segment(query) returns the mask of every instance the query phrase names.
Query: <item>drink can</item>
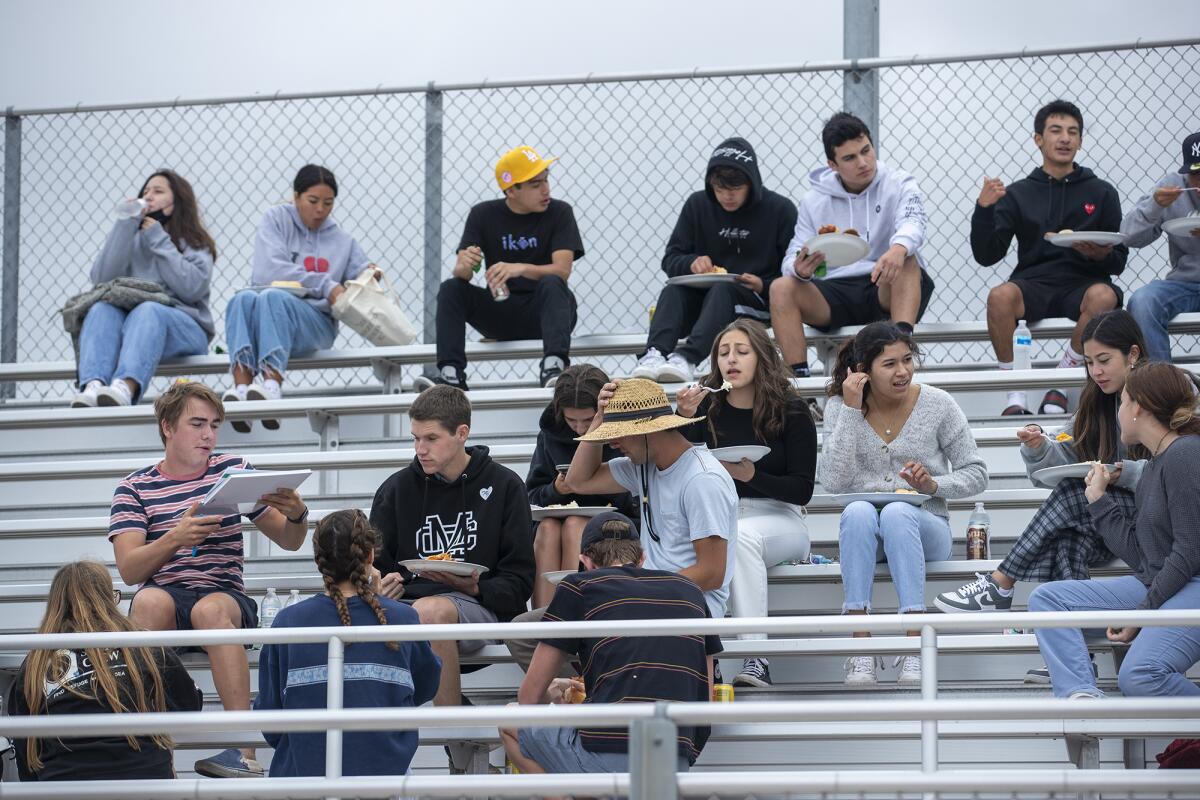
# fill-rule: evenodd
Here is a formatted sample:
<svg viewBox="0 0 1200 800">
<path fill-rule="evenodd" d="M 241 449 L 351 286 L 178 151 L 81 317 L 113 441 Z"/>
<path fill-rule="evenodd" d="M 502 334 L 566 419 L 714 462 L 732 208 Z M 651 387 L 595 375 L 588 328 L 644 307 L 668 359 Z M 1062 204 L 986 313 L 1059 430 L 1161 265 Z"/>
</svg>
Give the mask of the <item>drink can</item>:
<svg viewBox="0 0 1200 800">
<path fill-rule="evenodd" d="M 495 302 L 501 302 L 507 300 L 509 297 L 509 292 L 505 284 L 501 283 L 493 287 L 492 291 Z"/>
<path fill-rule="evenodd" d="M 967 529 L 967 560 L 982 560 L 988 558 L 989 547 L 988 544 L 988 530 L 987 526 L 979 525 L 973 525 Z"/>
<path fill-rule="evenodd" d="M 506 774 L 520 774 L 520 770 L 513 762 L 510 757 L 506 757 L 505 762 L 505 770 Z"/>
<path fill-rule="evenodd" d="M 720 683 L 722 684 L 715 684 L 713 688 L 713 702 L 734 702 L 734 687 L 730 684 Z"/>
<path fill-rule="evenodd" d="M 656 309 L 656 303 L 651 303 L 648 307 L 648 321 L 652 324 Z"/>
<path fill-rule="evenodd" d="M 822 263 L 818 265 L 814 271 L 813 276 L 815 278 L 825 278 L 827 274 L 827 263 L 823 261 Z"/>
</svg>

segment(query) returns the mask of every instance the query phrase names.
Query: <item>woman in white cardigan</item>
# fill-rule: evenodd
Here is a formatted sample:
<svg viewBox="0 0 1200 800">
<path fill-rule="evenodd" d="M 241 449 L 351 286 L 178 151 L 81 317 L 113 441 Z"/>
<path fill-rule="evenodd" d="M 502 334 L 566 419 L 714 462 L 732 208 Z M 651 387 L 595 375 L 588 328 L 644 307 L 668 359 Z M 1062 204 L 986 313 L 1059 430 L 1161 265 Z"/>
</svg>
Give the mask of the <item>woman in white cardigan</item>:
<svg viewBox="0 0 1200 800">
<path fill-rule="evenodd" d="M 986 489 L 988 474 L 962 410 L 945 391 L 913 382 L 918 349 L 910 335 L 888 321 L 869 324 L 841 347 L 830 383 L 824 421 L 825 436 L 818 464 L 818 478 L 826 491 L 837 494 L 912 491 L 931 496 L 919 507 L 900 500 L 879 506 L 859 501 L 848 504 L 841 515 L 839 541 L 844 593 L 843 614 L 869 614 L 875 564 L 886 560 L 898 595 L 900 613 L 925 611 L 925 562 L 950 558 L 951 538 L 946 500 L 970 496 Z M 854 656 L 846 661 L 846 685 L 859 686 L 877 684 L 875 656 Z M 920 656 L 906 655 L 896 659 L 900 684 L 920 684 Z"/>
</svg>

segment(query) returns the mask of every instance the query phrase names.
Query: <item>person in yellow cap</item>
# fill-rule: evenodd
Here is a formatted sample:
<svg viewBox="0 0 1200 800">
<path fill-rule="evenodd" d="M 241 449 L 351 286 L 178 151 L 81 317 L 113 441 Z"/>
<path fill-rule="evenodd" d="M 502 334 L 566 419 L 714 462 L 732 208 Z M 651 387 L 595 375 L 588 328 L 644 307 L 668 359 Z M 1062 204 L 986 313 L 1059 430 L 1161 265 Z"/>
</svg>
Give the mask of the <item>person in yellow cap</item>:
<svg viewBox="0 0 1200 800">
<path fill-rule="evenodd" d="M 466 390 L 465 324 L 469 324 L 485 337 L 498 340 L 543 339 L 543 350 L 539 378 L 540 386 L 551 386 L 569 363 L 570 337 L 577 320 L 577 303 L 567 284 L 574 263 L 586 254 L 570 204 L 550 197 L 550 165 L 557 159 L 543 158 L 529 146 L 520 146 L 504 154 L 496 164 L 495 177 L 504 197 L 479 203 L 469 211 L 450 278 L 441 284 L 437 300 L 436 323 L 438 375 L 416 379 L 418 391 L 436 384 L 447 384 Z M 476 272 L 483 272 L 485 286 L 471 284 Z"/>
</svg>

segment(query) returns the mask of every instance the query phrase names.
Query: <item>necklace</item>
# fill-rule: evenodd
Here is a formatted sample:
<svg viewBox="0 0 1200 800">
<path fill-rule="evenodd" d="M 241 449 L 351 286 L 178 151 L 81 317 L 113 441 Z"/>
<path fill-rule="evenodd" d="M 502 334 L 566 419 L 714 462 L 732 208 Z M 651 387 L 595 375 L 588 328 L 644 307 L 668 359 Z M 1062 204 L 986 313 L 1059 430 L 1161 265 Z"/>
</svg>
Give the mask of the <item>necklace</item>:
<svg viewBox="0 0 1200 800">
<path fill-rule="evenodd" d="M 1161 447 L 1166 437 L 1170 435 L 1174 431 L 1167 430 L 1160 439 L 1152 453 L 1152 458 L 1158 456 L 1161 452 Z"/>
<path fill-rule="evenodd" d="M 893 428 L 898 428 L 897 421 L 904 413 L 905 409 L 908 404 L 908 397 L 906 396 L 901 402 L 898 408 L 898 412 L 893 416 L 891 422 L 883 421 L 885 436 L 893 436 Z"/>
</svg>

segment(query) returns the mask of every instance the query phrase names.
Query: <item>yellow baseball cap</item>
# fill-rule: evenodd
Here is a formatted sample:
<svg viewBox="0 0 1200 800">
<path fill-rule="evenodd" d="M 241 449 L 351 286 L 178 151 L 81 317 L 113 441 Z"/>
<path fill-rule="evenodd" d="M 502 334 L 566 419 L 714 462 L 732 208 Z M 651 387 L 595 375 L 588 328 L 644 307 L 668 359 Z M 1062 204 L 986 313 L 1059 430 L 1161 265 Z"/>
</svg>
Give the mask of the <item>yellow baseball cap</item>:
<svg viewBox="0 0 1200 800">
<path fill-rule="evenodd" d="M 540 173 L 550 166 L 557 158 L 543 159 L 537 152 L 530 147 L 522 145 L 507 152 L 498 161 L 495 170 L 496 179 L 500 189 L 505 190 L 516 184 L 526 181 Z"/>
</svg>

